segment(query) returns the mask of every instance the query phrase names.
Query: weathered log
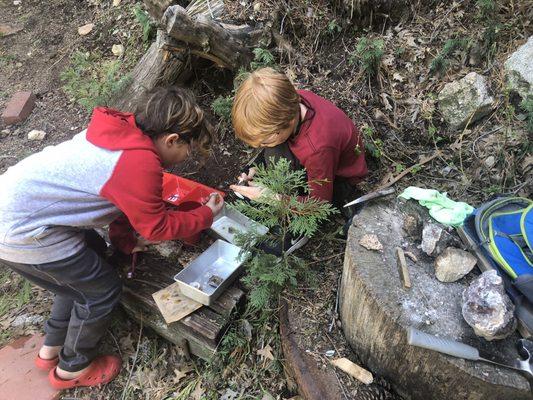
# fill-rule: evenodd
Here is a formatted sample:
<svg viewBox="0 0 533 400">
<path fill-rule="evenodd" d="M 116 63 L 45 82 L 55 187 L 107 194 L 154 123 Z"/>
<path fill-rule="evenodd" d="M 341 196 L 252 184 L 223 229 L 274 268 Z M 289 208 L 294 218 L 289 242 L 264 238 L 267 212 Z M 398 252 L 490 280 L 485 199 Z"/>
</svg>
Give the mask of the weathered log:
<svg viewBox="0 0 533 400">
<path fill-rule="evenodd" d="M 168 8 L 163 15 L 162 24 L 167 34 L 178 42 L 178 46 L 194 54 L 210 60 L 225 68 L 236 69 L 249 63 L 252 58 L 251 49 L 246 45 L 246 40 L 253 38 L 255 30 L 249 27 L 243 27 L 228 25 L 223 25 L 213 20 L 209 15 L 209 9 L 199 14 L 192 16 L 182 7 L 176 5 Z"/>
<path fill-rule="evenodd" d="M 355 218 L 348 237 L 340 293 L 340 311 L 345 337 L 367 368 L 390 381 L 397 391 L 414 400 L 475 399 L 499 400 L 504 399 L 533 399 L 528 381 L 515 371 L 481 362 L 476 362 L 451 357 L 435 352 L 408 345 L 406 337 L 406 327 L 412 326 L 428 333 L 466 343 L 504 359 L 512 359 L 518 357 L 515 347 L 516 335 L 498 342 L 488 342 L 476 336 L 471 328 L 464 321 L 461 314 L 461 293 L 473 278 L 472 274 L 455 283 L 442 283 L 435 279 L 433 261 L 420 254 L 417 262 L 408 261 L 413 287 L 409 290 L 403 290 L 395 258 L 395 247 L 408 245 L 410 251 L 419 252 L 416 248 L 417 243 L 409 243 L 402 230 L 405 217 L 416 212 L 429 219 L 427 212 L 411 204 L 398 202 L 391 205 L 383 202 L 377 202 L 364 208 Z M 364 234 L 376 234 L 385 246 L 383 252 L 370 251 L 358 244 Z"/>
<path fill-rule="evenodd" d="M 190 3 L 185 9 L 177 5 L 169 6 L 164 14 L 155 41 L 130 74 L 130 81 L 115 97 L 111 104 L 115 108 L 131 112 L 142 94 L 158 85 L 183 84 L 190 78 L 194 64 L 194 57 L 201 57 L 212 61 L 222 67 L 233 69 L 248 65 L 252 56 L 250 48 L 258 45 L 267 36 L 267 40 L 270 33 L 265 30 L 253 28 L 247 25 L 236 26 L 213 21 L 223 15 L 224 7 L 223 0 L 197 0 Z M 152 0 L 150 5 L 161 7 L 170 2 L 162 0 L 158 1 Z"/>
<path fill-rule="evenodd" d="M 160 85 L 183 81 L 189 76 L 190 72 L 187 62 L 187 55 L 183 54 L 172 54 L 167 48 L 171 40 L 163 31 L 158 30 L 156 39 L 130 74 L 128 83 L 122 91 L 116 95 L 114 100 L 111 103 L 113 107 L 125 111 L 133 112 L 136 104 L 138 100 L 144 92 Z"/>
<path fill-rule="evenodd" d="M 243 298 L 244 294 L 238 287 L 232 286 L 222 294 L 212 306 L 200 308 L 182 320 L 169 324 L 165 322 L 152 296 L 153 293 L 173 283 L 172 277 L 181 270 L 180 266 L 160 265 L 155 261 L 148 257 L 136 268 L 133 279 L 126 281 L 121 302 L 122 306 L 131 317 L 138 321 L 142 321 L 143 325 L 151 328 L 164 338 L 175 344 L 182 346 L 183 340 L 187 340 L 189 352 L 208 361 L 212 357 L 230 321 L 230 315 Z"/>
<path fill-rule="evenodd" d="M 144 3 L 149 14 L 155 21 L 160 21 L 166 9 L 170 6 L 176 4 L 182 5 L 183 1 L 173 0 L 144 0 Z"/>
<path fill-rule="evenodd" d="M 310 356 L 302 352 L 298 345 L 291 328 L 289 316 L 289 307 L 286 301 L 282 299 L 279 313 L 280 323 L 280 331 L 282 348 L 286 362 L 285 367 L 288 371 L 289 375 L 294 378 L 298 386 L 300 395 L 306 400 L 333 400 L 342 399 L 342 394 L 336 380 L 325 371 L 321 371 L 317 368 L 316 363 Z"/>
</svg>

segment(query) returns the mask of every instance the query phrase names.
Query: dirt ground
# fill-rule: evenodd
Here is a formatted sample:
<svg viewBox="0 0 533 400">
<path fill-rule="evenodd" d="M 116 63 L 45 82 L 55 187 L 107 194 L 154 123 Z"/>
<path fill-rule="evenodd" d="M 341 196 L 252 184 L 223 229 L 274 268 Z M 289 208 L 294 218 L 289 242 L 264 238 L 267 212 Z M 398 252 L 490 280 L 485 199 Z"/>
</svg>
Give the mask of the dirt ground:
<svg viewBox="0 0 533 400">
<path fill-rule="evenodd" d="M 229 22 L 270 23 L 289 43 L 279 49 L 273 41 L 269 46 L 278 64 L 300 88 L 309 89 L 339 105 L 357 123 L 366 139 L 370 176 L 361 188 L 368 191 L 417 164 L 422 157 L 440 153 L 429 163 L 414 169 L 397 183 L 398 191 L 409 185 L 434 188 L 474 205 L 499 192 L 531 196 L 533 172 L 531 150 L 524 113 L 513 96 L 505 95 L 502 69 L 504 60 L 533 33 L 533 8 L 528 0 L 500 2 L 495 39 L 487 43 L 485 36 L 489 24 L 479 16 L 474 2 L 433 2 L 431 7 L 412 5 L 404 17 L 374 16 L 370 24 L 350 23 L 335 1 L 251 1 L 226 1 Z M 13 0 L 0 0 L 0 23 L 23 29 L 0 39 L 0 110 L 16 90 L 31 90 L 37 95 L 37 104 L 30 117 L 20 125 L 0 127 L 0 173 L 28 155 L 69 138 L 84 128 L 90 117 L 88 110 L 74 101 L 62 88 L 61 73 L 69 66 L 74 52 L 98 54 L 98 62 L 119 60 L 121 75 L 128 72 L 149 45 L 142 37 L 142 28 L 132 11 L 143 1 L 123 0 L 113 7 L 111 0 L 23 0 L 16 6 Z M 134 323 L 119 311 L 101 350 L 120 353 L 126 366 L 117 380 L 101 389 L 79 389 L 66 394 L 63 399 L 289 399 L 297 394 L 289 386 L 282 370 L 283 361 L 277 333 L 277 321 L 253 321 L 246 315 L 237 315 L 232 329 L 237 333 L 252 327 L 252 339 L 222 350 L 220 360 L 207 364 L 199 361 L 188 364 L 176 348 Z M 332 221 L 302 253 L 318 276 L 316 287 L 303 286 L 284 294 L 301 318 L 297 325 L 302 332 L 301 347 L 323 365 L 327 365 L 326 351 L 358 361 L 345 343 L 339 323 L 333 322 L 337 284 L 342 268 L 344 243 L 334 235 L 341 221 Z M 454 133 L 444 124 L 436 106 L 436 94 L 447 83 L 460 78 L 472 70 L 485 75 L 498 104 L 493 113 L 468 129 Z M 46 317 L 52 299 L 46 292 L 28 285 L 3 269 L 0 273 L 0 345 L 19 335 L 42 330 L 43 318 L 15 327 L 12 322 L 21 315 Z M 224 190 L 253 153 L 235 139 L 228 124 L 210 115 L 220 134 L 212 156 L 201 163 L 194 159 L 173 172 Z M 207 111 L 215 98 L 231 94 L 233 75 L 204 62 L 189 83 Z M 384 52 L 378 77 L 368 78 L 352 57 L 361 36 L 384 39 Z M 434 75 L 428 69 L 448 39 L 470 39 L 470 49 L 453 51 L 444 70 Z M 357 383 L 338 373 L 347 399 L 362 399 Z M 26 134 L 34 128 L 48 132 L 44 141 L 29 141 Z M 92 33 L 80 37 L 77 28 L 88 23 L 95 23 Z M 124 44 L 124 56 L 116 57 L 111 51 L 112 44 Z M 383 381 L 379 398 L 394 398 Z M 273 359 L 263 357 L 268 345 Z"/>
</svg>

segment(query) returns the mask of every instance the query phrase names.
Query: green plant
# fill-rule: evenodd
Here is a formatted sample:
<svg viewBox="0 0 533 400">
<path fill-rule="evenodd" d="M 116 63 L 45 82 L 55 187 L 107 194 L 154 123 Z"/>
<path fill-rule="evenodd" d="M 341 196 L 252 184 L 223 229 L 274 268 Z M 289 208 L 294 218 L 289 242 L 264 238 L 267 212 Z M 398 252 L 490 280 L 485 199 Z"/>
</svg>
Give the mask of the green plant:
<svg viewBox="0 0 533 400">
<path fill-rule="evenodd" d="M 338 23 L 336 19 L 332 19 L 334 20 L 329 21 L 327 26 L 327 30 L 328 34 L 332 35 L 332 36 L 336 34 L 336 33 L 340 33 L 342 30 L 342 28 Z"/>
<path fill-rule="evenodd" d="M 212 111 L 219 117 L 226 121 L 230 121 L 231 117 L 231 113 L 233 102 L 233 96 L 221 96 L 217 97 L 213 102 L 211 106 Z"/>
<path fill-rule="evenodd" d="M 381 61 L 384 51 L 384 41 L 381 39 L 374 39 L 367 37 L 362 37 L 358 42 L 354 53 L 349 58 L 349 63 L 352 64 L 358 63 L 368 76 L 374 76 L 378 74 Z"/>
<path fill-rule="evenodd" d="M 127 76 L 120 77 L 120 69 L 121 63 L 117 60 L 97 62 L 100 57 L 96 54 L 85 53 L 77 51 L 72 57 L 70 65 L 61 75 L 61 79 L 64 83 L 63 90 L 88 110 L 92 110 L 95 106 L 107 105 L 114 95 L 122 89 L 131 79 Z"/>
<path fill-rule="evenodd" d="M 148 13 L 138 4 L 133 8 L 134 17 L 142 28 L 143 36 L 143 43 L 147 43 L 151 37 L 155 29 L 155 24 L 151 21 Z"/>
<path fill-rule="evenodd" d="M 494 20 L 497 13 L 499 9 L 498 3 L 494 0 L 476 0 L 476 6 L 478 10 L 478 16 L 482 19 L 488 21 Z"/>
<path fill-rule="evenodd" d="M 362 126 L 362 131 L 364 139 L 365 147 L 366 151 L 370 153 L 373 158 L 379 159 L 383 156 L 384 152 L 384 145 L 381 139 L 375 137 L 375 133 L 372 127 L 366 125 Z"/>
<path fill-rule="evenodd" d="M 533 95 L 528 95 L 520 104 L 520 108 L 526 112 L 527 129 L 529 133 L 533 133 Z"/>
<path fill-rule="evenodd" d="M 468 47 L 469 43 L 468 39 L 463 38 L 459 39 L 450 39 L 446 41 L 442 49 L 439 53 L 432 61 L 430 65 L 430 73 L 443 73 L 448 68 L 449 64 L 449 60 L 455 51 L 460 50 L 466 49 Z"/>
<path fill-rule="evenodd" d="M 258 69 L 266 67 L 272 67 L 276 66 L 275 61 L 273 54 L 269 50 L 262 48 L 256 48 L 253 50 L 254 56 L 254 60 L 250 63 L 250 67 L 252 71 Z"/>
<path fill-rule="evenodd" d="M 305 171 L 291 171 L 290 162 L 283 158 L 275 162 L 271 160 L 272 167 L 268 168 L 258 166 L 254 181 L 257 185 L 266 188 L 266 193 L 253 203 L 239 201 L 235 203 L 235 207 L 250 218 L 270 228 L 270 232 L 266 235 L 251 234 L 247 235 L 238 235 L 238 244 L 243 248 L 243 254 L 253 254 L 246 260 L 247 272 L 242 281 L 249 290 L 249 304 L 253 309 L 265 311 L 270 307 L 284 288 L 296 286 L 300 279 L 309 280 L 312 276 L 304 260 L 292 254 L 286 254 L 285 250 L 280 257 L 265 253 L 261 248 L 262 244 L 286 243 L 286 239 L 302 235 L 310 237 L 315 233 L 321 222 L 326 220 L 331 215 L 337 212 L 331 204 L 309 197 L 299 200 L 298 195 L 302 193 L 308 193 L 308 187 L 305 176 Z"/>
</svg>

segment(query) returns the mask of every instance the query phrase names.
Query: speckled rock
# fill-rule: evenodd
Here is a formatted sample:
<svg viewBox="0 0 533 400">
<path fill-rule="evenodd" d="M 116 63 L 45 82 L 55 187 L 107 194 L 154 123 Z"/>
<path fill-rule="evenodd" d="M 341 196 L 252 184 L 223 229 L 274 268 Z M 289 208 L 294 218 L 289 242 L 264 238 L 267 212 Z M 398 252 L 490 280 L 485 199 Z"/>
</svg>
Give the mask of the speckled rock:
<svg viewBox="0 0 533 400">
<path fill-rule="evenodd" d="M 438 280 L 442 282 L 454 282 L 462 278 L 473 269 L 477 262 L 476 257 L 466 251 L 456 248 L 450 247 L 445 249 L 443 253 L 439 255 L 435 261 L 435 273 Z"/>
<path fill-rule="evenodd" d="M 504 65 L 507 84 L 511 90 L 518 93 L 522 98 L 526 98 L 528 95 L 533 96 L 533 36 L 530 36 L 527 42 L 518 48 L 507 60 Z"/>
<path fill-rule="evenodd" d="M 446 84 L 439 94 L 438 97 L 439 108 L 445 120 L 452 129 L 461 129 L 469 123 L 477 121 L 492 111 L 494 101 L 493 97 L 489 95 L 485 77 L 474 72 L 471 72 L 461 79 L 457 81 Z"/>
<path fill-rule="evenodd" d="M 485 272 L 470 284 L 468 288 L 464 290 L 462 297 L 463 302 L 462 309 L 462 314 L 466 322 L 473 328 L 475 333 L 489 341 L 503 339 L 509 336 L 515 331 L 517 323 L 514 314 L 514 305 L 505 292 L 502 279 L 495 270 Z"/>
</svg>

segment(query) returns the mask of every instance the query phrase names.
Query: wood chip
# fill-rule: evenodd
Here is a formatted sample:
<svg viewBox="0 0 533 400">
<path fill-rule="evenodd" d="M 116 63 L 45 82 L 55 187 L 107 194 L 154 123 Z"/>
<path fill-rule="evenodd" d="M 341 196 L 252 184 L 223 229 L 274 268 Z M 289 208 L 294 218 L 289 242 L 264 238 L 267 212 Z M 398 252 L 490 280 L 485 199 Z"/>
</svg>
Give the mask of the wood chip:
<svg viewBox="0 0 533 400">
<path fill-rule="evenodd" d="M 331 363 L 335 366 L 348 374 L 363 383 L 367 385 L 373 383 L 373 377 L 372 373 L 365 369 L 359 366 L 346 358 L 339 358 L 341 359 L 332 360 Z"/>
<path fill-rule="evenodd" d="M 400 277 L 404 286 L 404 287 L 409 288 L 411 287 L 411 283 L 404 252 L 400 247 L 396 247 L 395 252 L 396 252 L 397 264 Z"/>
<path fill-rule="evenodd" d="M 78 34 L 82 36 L 84 36 L 90 33 L 94 27 L 94 24 L 90 23 L 89 23 L 78 28 Z"/>
<path fill-rule="evenodd" d="M 412 260 L 412 261 L 416 263 L 417 261 L 418 263 L 418 260 L 416 256 L 412 252 L 404 251 L 405 256 L 406 256 Z"/>
<path fill-rule="evenodd" d="M 376 234 L 366 234 L 359 240 L 359 244 L 369 250 L 379 251 L 383 251 L 383 246 L 380 242 Z"/>
<path fill-rule="evenodd" d="M 184 318 L 201 307 L 202 307 L 202 304 L 182 295 L 177 282 L 153 294 L 152 295 L 157 305 L 167 324 L 178 321 Z"/>
</svg>

